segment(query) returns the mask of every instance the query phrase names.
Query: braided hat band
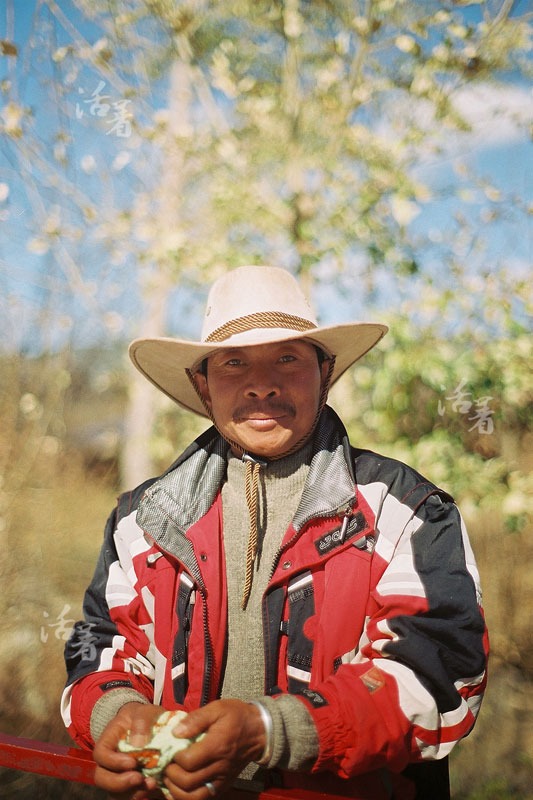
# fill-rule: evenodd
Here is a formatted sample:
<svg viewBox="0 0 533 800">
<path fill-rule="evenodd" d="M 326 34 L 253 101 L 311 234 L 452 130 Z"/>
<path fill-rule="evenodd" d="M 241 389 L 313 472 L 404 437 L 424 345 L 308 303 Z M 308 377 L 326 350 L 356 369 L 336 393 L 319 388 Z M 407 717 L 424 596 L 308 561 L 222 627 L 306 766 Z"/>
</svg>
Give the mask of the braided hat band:
<svg viewBox="0 0 533 800">
<path fill-rule="evenodd" d="M 293 329 L 297 332 L 309 331 L 317 328 L 316 324 L 306 319 L 300 317 L 278 312 L 261 312 L 248 315 L 230 321 L 219 327 L 206 337 L 205 342 L 219 342 L 224 341 L 231 336 L 251 330 L 260 328 L 265 329 L 273 329 L 280 328 Z"/>
</svg>

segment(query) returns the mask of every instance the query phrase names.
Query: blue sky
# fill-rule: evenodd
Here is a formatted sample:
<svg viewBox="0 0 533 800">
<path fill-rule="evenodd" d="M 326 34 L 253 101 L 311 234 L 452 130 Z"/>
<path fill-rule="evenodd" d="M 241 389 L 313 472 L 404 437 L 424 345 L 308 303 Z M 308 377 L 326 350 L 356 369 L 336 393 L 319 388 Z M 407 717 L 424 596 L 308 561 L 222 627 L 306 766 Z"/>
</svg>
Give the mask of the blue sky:
<svg viewBox="0 0 533 800">
<path fill-rule="evenodd" d="M 533 146 L 524 129 L 510 121 L 514 115 L 524 119 L 533 116 L 532 89 L 518 80 L 509 80 L 504 90 L 483 86 L 463 90 L 459 105 L 473 126 L 469 136 L 444 134 L 439 155 L 428 154 L 417 168 L 416 177 L 431 189 L 431 199 L 420 205 L 410 224 L 413 232 L 429 236 L 437 253 L 443 237 L 454 235 L 454 215 L 459 212 L 476 223 L 486 241 L 484 254 L 466 259 L 474 274 L 495 269 L 503 262 L 518 273 L 531 269 L 533 246 L 533 229 L 525 216 L 512 213 L 510 199 L 517 194 L 525 204 L 533 205 L 532 159 Z M 3 307 L 11 318 L 11 340 L 30 348 L 33 313 L 47 299 L 63 320 L 76 320 L 74 340 L 86 342 L 108 335 L 135 335 L 135 317 L 140 311 L 135 288 L 122 276 L 118 287 L 112 266 L 102 273 L 103 249 L 94 244 L 83 249 L 85 280 L 99 284 L 87 293 L 85 304 L 70 298 L 64 276 L 50 253 L 38 254 L 28 249 L 35 206 L 30 202 L 27 182 L 22 181 L 17 163 L 9 157 L 9 148 L 0 148 L 0 288 Z M 135 191 L 136 184 L 128 163 L 128 140 L 110 132 L 109 113 L 105 120 L 89 115 L 91 97 L 101 78 L 87 67 L 76 75 L 62 108 L 57 96 L 43 85 L 42 78 L 53 75 L 54 65 L 49 53 L 33 53 L 30 69 L 25 61 L 35 5 L 34 0 L 14 3 L 14 36 L 9 28 L 8 4 L 0 13 L 0 39 L 13 38 L 19 49 L 19 59 L 0 58 L 0 79 L 16 78 L 20 105 L 31 106 L 43 141 L 61 120 L 76 145 L 69 145 L 69 177 L 80 190 L 108 202 L 111 189 L 119 202 Z M 334 306 L 336 319 L 364 318 L 369 310 L 355 302 L 359 266 L 355 262 L 346 276 L 344 293 L 327 284 L 327 264 L 316 271 L 324 279 L 314 300 L 325 322 Z M 203 297 L 193 292 L 185 296 L 181 292 L 174 306 L 172 333 L 195 336 L 199 329 L 198 317 Z M 385 307 L 393 305 L 397 290 L 386 271 L 376 270 L 377 304 Z M 58 4 L 91 45 L 102 35 L 100 30 L 86 21 L 81 24 L 69 1 Z M 435 284 L 444 288 L 449 280 L 438 261 L 426 256 L 426 268 L 434 271 Z M 108 104 L 123 99 L 120 81 L 114 86 L 107 83 L 100 92 Z M 472 171 L 485 179 L 485 188 L 472 190 L 464 172 Z M 164 86 L 153 83 L 152 108 L 164 105 Z M 57 343 L 72 335 L 72 324 L 60 323 L 53 339 Z M 68 43 L 70 37 L 57 25 L 52 32 L 57 48 Z M 105 312 L 110 323 L 105 329 L 94 322 L 106 295 Z M 491 206 L 502 218 L 489 226 L 482 222 Z M 43 191 L 42 202 L 53 210 L 54 191 Z M 39 165 L 33 162 L 29 169 L 38 188 L 40 173 Z M 463 12 L 466 19 L 478 13 L 478 6 L 467 6 Z M 43 41 L 50 42 L 47 32 L 38 31 Z M 124 321 L 112 327 L 113 314 Z M 524 11 L 528 3 L 519 3 L 516 12 Z M 69 282 L 77 280 L 74 266 Z M 380 134 L 393 136 L 384 127 Z"/>
</svg>

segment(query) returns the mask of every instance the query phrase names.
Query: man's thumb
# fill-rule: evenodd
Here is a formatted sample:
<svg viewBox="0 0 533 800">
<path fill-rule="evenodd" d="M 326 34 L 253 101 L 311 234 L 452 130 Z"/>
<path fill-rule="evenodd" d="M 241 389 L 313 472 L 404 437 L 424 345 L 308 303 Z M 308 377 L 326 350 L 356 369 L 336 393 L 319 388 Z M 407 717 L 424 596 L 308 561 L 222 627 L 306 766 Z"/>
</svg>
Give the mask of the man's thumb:
<svg viewBox="0 0 533 800">
<path fill-rule="evenodd" d="M 183 717 L 179 721 L 172 730 L 173 735 L 177 738 L 195 739 L 200 734 L 208 727 L 208 723 L 203 712 L 203 709 L 199 709 Z"/>
</svg>

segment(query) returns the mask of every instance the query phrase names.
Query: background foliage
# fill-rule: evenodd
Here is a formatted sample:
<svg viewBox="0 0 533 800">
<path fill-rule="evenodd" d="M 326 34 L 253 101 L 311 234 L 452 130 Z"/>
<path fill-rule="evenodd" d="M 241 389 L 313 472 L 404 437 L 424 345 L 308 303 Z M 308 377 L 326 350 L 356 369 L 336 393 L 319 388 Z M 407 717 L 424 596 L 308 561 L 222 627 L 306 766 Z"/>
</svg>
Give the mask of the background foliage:
<svg viewBox="0 0 533 800">
<path fill-rule="evenodd" d="M 455 797 L 529 799 L 533 782 L 532 680 L 532 486 L 531 285 L 527 273 L 529 189 L 508 194 L 474 156 L 480 138 L 473 109 L 482 104 L 491 114 L 482 136 L 526 129 L 522 87 L 531 76 L 531 23 L 526 4 L 502 0 L 473 3 L 390 0 L 176 2 L 172 0 L 41 0 L 34 5 L 26 38 L 19 33 L 20 5 L 6 3 L 1 111 L 0 211 L 3 222 L 0 258 L 2 333 L 0 399 L 0 533 L 3 545 L 0 639 L 3 649 L 1 731 L 66 742 L 56 708 L 63 681 L 62 649 L 93 569 L 104 521 L 118 490 L 162 469 L 205 426 L 136 378 L 123 355 L 132 336 L 198 333 L 206 284 L 225 270 L 244 263 L 277 263 L 297 273 L 325 321 L 381 318 L 391 326 L 387 338 L 335 386 L 330 399 L 345 420 L 353 442 L 404 460 L 455 495 L 468 524 L 481 571 L 493 650 L 491 683 L 478 727 L 453 756 Z M 0 796 L 83 797 L 94 792 L 5 771 L 0 777 Z M 124 100 L 123 136 L 109 130 Z M 483 427 L 475 415 L 483 402 L 490 412 Z"/>
</svg>

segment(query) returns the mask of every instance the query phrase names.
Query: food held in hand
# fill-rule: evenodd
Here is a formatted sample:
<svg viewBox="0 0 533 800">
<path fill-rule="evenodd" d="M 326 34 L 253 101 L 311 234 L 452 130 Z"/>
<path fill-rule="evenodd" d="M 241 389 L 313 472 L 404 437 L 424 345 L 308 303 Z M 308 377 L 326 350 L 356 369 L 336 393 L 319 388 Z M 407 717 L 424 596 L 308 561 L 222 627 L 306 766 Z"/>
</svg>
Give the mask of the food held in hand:
<svg viewBox="0 0 533 800">
<path fill-rule="evenodd" d="M 136 747 L 129 742 L 130 730 L 119 740 L 118 749 L 122 752 L 130 754 L 135 758 L 140 769 L 145 777 L 149 776 L 155 778 L 161 787 L 163 773 L 166 767 L 172 760 L 176 753 L 202 738 L 204 734 L 194 739 L 176 737 L 172 732 L 177 725 L 188 714 L 181 710 L 166 711 L 159 716 L 152 728 L 150 740 L 143 747 Z"/>
</svg>

